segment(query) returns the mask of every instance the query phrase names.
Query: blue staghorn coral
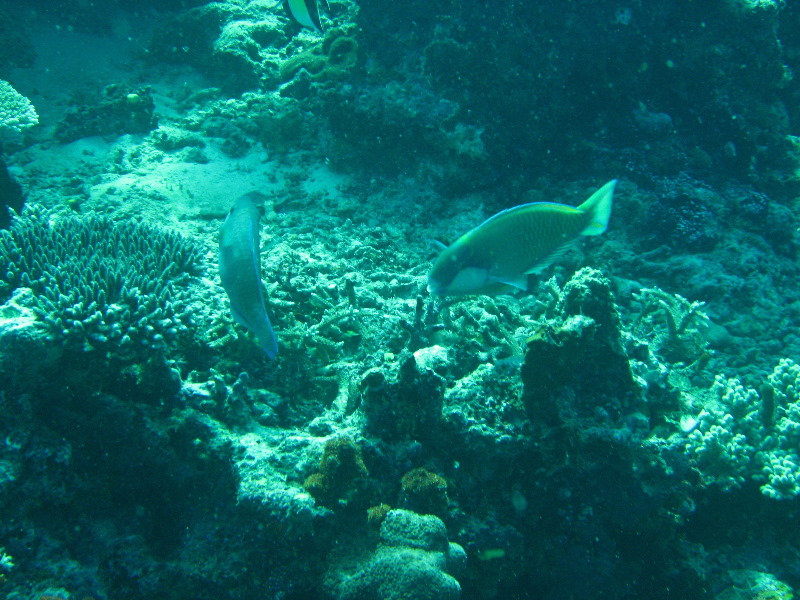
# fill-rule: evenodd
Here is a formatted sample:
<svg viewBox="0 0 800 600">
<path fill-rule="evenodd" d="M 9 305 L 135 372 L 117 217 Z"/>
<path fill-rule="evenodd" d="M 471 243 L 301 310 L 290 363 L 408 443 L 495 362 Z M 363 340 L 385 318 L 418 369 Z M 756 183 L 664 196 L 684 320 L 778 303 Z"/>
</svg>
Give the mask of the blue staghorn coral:
<svg viewBox="0 0 800 600">
<path fill-rule="evenodd" d="M 131 357 L 149 349 L 164 349 L 189 327 L 187 283 L 200 269 L 203 254 L 198 244 L 175 233 L 141 222 L 116 222 L 108 218 L 94 215 L 61 217 L 34 209 L 16 217 L 9 229 L 0 232 L 0 297 L 18 288 L 31 288 L 36 300 L 33 309 L 50 340 L 62 342 L 68 349 L 91 350 L 111 350 L 123 357 Z"/>
</svg>

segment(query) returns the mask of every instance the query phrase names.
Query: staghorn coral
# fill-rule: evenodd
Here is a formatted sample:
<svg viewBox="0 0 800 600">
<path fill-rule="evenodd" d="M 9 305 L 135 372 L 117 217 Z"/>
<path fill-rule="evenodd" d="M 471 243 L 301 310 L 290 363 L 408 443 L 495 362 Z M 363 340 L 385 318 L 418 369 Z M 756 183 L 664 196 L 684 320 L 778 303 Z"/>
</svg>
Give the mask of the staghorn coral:
<svg viewBox="0 0 800 600">
<path fill-rule="evenodd" d="M 178 235 L 141 222 L 115 222 L 105 217 L 91 216 L 58 217 L 39 210 L 30 210 L 15 218 L 10 228 L 0 232 L 0 295 L 6 295 L 18 288 L 31 288 L 37 300 L 33 310 L 52 341 L 60 342 L 69 349 L 106 351 L 128 358 L 154 350 L 163 350 L 187 330 L 190 323 L 188 283 L 201 266 L 201 249 L 197 244 Z"/>
<path fill-rule="evenodd" d="M 698 359 L 706 349 L 707 343 L 703 333 L 709 326 L 709 319 L 703 308 L 706 303 L 698 301 L 690 301 L 678 294 L 671 294 L 659 288 L 643 288 L 632 296 L 641 304 L 641 312 L 637 315 L 632 329 L 650 341 L 654 352 L 672 362 L 691 362 Z"/>
</svg>

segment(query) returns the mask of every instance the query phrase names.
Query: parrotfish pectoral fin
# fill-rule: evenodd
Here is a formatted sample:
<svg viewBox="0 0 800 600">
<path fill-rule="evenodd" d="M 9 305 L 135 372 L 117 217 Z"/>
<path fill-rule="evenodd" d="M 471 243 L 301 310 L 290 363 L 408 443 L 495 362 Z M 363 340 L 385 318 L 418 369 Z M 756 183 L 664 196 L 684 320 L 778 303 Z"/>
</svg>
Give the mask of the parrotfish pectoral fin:
<svg viewBox="0 0 800 600">
<path fill-rule="evenodd" d="M 533 267 L 526 271 L 526 274 L 539 274 L 563 256 L 570 248 L 574 246 L 577 240 L 575 239 L 570 239 L 554 250 L 534 265 Z"/>
<path fill-rule="evenodd" d="M 520 275 L 522 276 L 511 279 L 502 279 L 504 280 L 497 279 L 493 280 L 506 286 L 518 289 L 518 290 L 527 291 L 527 277 L 524 275 Z"/>
<path fill-rule="evenodd" d="M 612 209 L 613 195 L 614 190 L 617 180 L 611 180 L 594 193 L 591 197 L 578 207 L 578 209 L 591 214 L 591 218 L 589 224 L 581 233 L 583 235 L 599 235 L 605 232 L 607 228 Z"/>
</svg>

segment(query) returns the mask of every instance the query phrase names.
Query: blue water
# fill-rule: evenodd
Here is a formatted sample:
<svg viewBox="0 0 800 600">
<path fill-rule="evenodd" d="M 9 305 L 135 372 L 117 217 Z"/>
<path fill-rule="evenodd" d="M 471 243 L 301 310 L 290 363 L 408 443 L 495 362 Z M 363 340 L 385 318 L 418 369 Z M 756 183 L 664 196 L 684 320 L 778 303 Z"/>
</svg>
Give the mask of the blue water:
<svg viewBox="0 0 800 600">
<path fill-rule="evenodd" d="M 0 2 L 0 594 L 12 600 L 395 599 L 789 599 L 800 582 L 797 531 L 800 488 L 800 320 L 798 210 L 800 183 L 800 7 L 789 1 L 537 2 L 305 1 L 60 1 Z M 608 231 L 583 237 L 579 225 L 537 220 L 509 226 L 493 247 L 461 257 L 470 277 L 484 277 L 511 252 L 530 252 L 531 238 L 567 234 L 543 272 L 519 274 L 527 289 L 503 294 L 433 297 L 427 277 L 440 250 L 502 210 L 535 201 L 577 206 L 611 179 L 618 179 Z M 267 312 L 280 348 L 272 360 L 233 318 L 218 272 L 219 231 L 236 198 L 252 193 L 260 205 L 258 270 Z M 302 25 L 317 10 L 322 31 Z"/>
</svg>

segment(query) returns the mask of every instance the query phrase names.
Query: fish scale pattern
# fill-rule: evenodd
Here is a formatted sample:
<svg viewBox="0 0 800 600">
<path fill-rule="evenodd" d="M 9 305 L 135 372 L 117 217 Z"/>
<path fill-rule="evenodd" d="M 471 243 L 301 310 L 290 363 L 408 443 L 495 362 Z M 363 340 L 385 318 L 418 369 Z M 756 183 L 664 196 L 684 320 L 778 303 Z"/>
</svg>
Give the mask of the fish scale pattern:
<svg viewBox="0 0 800 600">
<path fill-rule="evenodd" d="M 116 222 L 106 217 L 96 215 L 59 217 L 42 210 L 29 210 L 21 216 L 16 216 L 10 228 L 0 232 L 0 297 L 22 286 L 33 290 L 36 300 L 35 313 L 51 340 L 63 342 L 68 348 L 107 350 L 127 356 L 134 356 L 149 349 L 163 350 L 190 326 L 189 301 L 189 283 L 202 267 L 203 253 L 199 244 L 187 238 L 143 222 Z"/>
</svg>

